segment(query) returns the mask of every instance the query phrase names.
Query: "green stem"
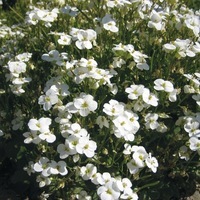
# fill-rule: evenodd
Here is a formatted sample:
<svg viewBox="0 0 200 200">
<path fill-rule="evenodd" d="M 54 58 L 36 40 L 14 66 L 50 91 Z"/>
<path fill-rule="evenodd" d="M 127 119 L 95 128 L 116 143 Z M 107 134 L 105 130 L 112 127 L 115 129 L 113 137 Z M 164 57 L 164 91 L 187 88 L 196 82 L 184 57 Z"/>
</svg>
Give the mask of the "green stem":
<svg viewBox="0 0 200 200">
<path fill-rule="evenodd" d="M 157 182 L 150 183 L 143 186 L 139 188 L 138 188 L 137 192 L 146 188 L 154 186 L 159 184 L 161 182 L 159 181 L 155 181 Z"/>
<path fill-rule="evenodd" d="M 8 8 L 11 9 L 20 19 L 24 20 L 24 18 L 11 7 Z"/>
</svg>

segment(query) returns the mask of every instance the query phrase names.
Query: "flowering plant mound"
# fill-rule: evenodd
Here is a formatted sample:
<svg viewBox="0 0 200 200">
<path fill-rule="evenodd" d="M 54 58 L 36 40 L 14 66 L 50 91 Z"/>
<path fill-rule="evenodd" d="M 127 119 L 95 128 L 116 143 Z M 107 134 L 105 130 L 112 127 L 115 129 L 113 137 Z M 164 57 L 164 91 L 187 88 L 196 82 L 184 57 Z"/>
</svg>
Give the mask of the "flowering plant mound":
<svg viewBox="0 0 200 200">
<path fill-rule="evenodd" d="M 0 147 L 3 152 L 0 156 L 0 163 L 4 166 L 7 159 L 14 164 L 15 172 L 10 176 L 13 184 L 24 186 L 20 189 L 23 198 L 58 199 L 97 199 L 106 200 L 129 199 L 135 200 L 140 199 L 179 199 L 193 194 L 199 181 L 200 126 L 200 10 L 188 6 L 177 0 L 94 0 L 90 1 L 78 0 L 29 1 L 25 3 L 19 0 L 15 6 L 8 11 L 0 13 L 0 44 L 1 90 L 0 127 Z M 34 196 L 30 184 L 34 184 L 37 189 L 36 196 Z"/>
</svg>

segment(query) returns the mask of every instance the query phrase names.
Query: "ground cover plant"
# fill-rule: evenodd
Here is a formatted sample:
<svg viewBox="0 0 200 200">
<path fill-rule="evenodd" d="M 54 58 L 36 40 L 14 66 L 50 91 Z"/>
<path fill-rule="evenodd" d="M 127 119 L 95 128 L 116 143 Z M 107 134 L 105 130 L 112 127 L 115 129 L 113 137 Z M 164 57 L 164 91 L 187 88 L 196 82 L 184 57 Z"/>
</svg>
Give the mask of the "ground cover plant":
<svg viewBox="0 0 200 200">
<path fill-rule="evenodd" d="M 12 187 L 21 199 L 96 199 L 107 200 L 128 199 L 161 200 L 180 199 L 191 195 L 195 192 L 200 176 L 199 159 L 200 147 L 200 13 L 198 1 L 158 0 L 79 0 L 25 1 L 19 0 L 14 4 L 8 4 L 6 9 L 0 9 L 0 165 L 0 173 L 8 187 Z"/>
</svg>

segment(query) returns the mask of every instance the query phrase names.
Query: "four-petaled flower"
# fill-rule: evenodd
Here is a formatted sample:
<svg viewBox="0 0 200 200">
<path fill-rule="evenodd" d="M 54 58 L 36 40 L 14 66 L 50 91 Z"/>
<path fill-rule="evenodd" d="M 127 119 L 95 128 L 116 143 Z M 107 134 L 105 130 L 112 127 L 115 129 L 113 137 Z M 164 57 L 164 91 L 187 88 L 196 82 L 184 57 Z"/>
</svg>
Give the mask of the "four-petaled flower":
<svg viewBox="0 0 200 200">
<path fill-rule="evenodd" d="M 115 20 L 111 18 L 111 15 L 108 15 L 108 14 L 102 18 L 102 20 L 103 28 L 110 31 L 116 33 L 114 32 L 118 32 L 119 29 L 118 28 L 116 25 L 116 24 Z"/>
<path fill-rule="evenodd" d="M 59 102 L 57 101 L 59 100 L 57 95 L 56 92 L 55 90 L 54 92 L 54 90 L 50 88 L 50 89 L 46 91 L 45 95 L 41 95 L 38 100 L 38 104 L 39 104 L 43 105 L 43 109 L 46 111 L 50 110 L 53 105 Z"/>
<path fill-rule="evenodd" d="M 162 91 L 169 92 L 169 93 L 174 91 L 174 89 L 173 85 L 170 81 L 166 81 L 162 79 L 156 79 L 154 82 L 155 85 L 154 88 L 155 89 L 159 91 Z"/>
<path fill-rule="evenodd" d="M 81 116 L 86 117 L 90 112 L 94 112 L 97 108 L 98 105 L 96 101 L 95 101 L 93 96 L 88 94 L 82 93 L 81 93 L 79 97 L 74 99 L 74 101 L 67 104 L 68 111 L 72 113 L 74 113 L 78 112 Z"/>
</svg>

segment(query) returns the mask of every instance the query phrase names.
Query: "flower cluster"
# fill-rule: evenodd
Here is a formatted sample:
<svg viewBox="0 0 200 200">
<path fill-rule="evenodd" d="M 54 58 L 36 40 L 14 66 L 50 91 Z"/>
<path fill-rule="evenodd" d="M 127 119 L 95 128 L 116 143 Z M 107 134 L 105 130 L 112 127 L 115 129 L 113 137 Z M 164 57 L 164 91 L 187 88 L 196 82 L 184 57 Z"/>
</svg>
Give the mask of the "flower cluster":
<svg viewBox="0 0 200 200">
<path fill-rule="evenodd" d="M 5 154 L 0 160 L 9 159 L 16 163 L 18 169 L 25 170 L 29 176 L 22 184 L 37 182 L 40 188 L 38 196 L 44 199 L 96 199 L 107 200 L 130 199 L 179 199 L 184 198 L 183 191 L 194 191 L 195 181 L 199 179 L 200 131 L 200 74 L 199 67 L 200 43 L 200 13 L 177 1 L 149 0 L 141 0 L 71 1 L 56 0 L 37 2 L 23 8 L 17 4 L 12 10 L 18 18 L 10 16 L 6 21 L 0 19 L 0 66 L 1 70 L 0 75 L 1 86 L 0 91 L 1 100 L 0 109 L 0 146 Z M 7 151 L 7 145 L 14 148 L 11 152 Z M 18 23 L 8 27 L 13 21 Z M 0 16 L 6 16 L 0 10 Z M 194 178 L 194 184 L 189 183 Z"/>
<path fill-rule="evenodd" d="M 81 126 L 77 123 L 74 123 L 68 126 L 71 126 L 67 129 L 62 129 L 61 135 L 65 138 L 65 143 L 63 144 L 59 144 L 57 148 L 58 153 L 60 154 L 60 158 L 63 159 L 67 158 L 70 155 L 84 154 L 85 155 L 89 158 L 91 158 L 95 155 L 95 151 L 97 148 L 97 143 L 90 139 L 90 135 L 88 133 L 86 129 L 79 127 Z M 79 158 L 76 156 L 74 156 L 74 159 L 76 160 Z"/>
<path fill-rule="evenodd" d="M 125 106 L 123 103 L 119 103 L 118 101 L 111 99 L 109 102 L 104 104 L 103 112 L 105 112 L 111 119 L 113 123 L 113 131 L 116 137 L 119 138 L 123 138 L 127 141 L 133 141 L 135 137 L 134 138 L 135 133 L 139 130 L 140 126 L 138 122 L 139 117 L 138 116 L 137 114 L 132 112 L 131 110 L 127 110 L 126 111 Z"/>
<path fill-rule="evenodd" d="M 59 11 L 56 8 L 51 10 L 51 11 L 47 9 L 40 9 L 36 7 L 32 7 L 32 10 L 27 12 L 26 23 L 33 25 L 38 25 L 36 24 L 40 22 L 40 21 L 44 22 L 45 26 L 49 27 L 49 25 L 50 27 L 52 22 L 56 21 L 58 14 Z"/>
<path fill-rule="evenodd" d="M 82 166 L 80 169 L 80 176 L 85 180 L 91 180 L 92 183 L 98 186 L 97 193 L 101 200 L 102 199 L 129 199 L 136 200 L 138 199 L 138 195 L 131 189 L 132 185 L 131 181 L 127 178 L 122 178 L 118 177 L 116 178 L 112 177 L 110 173 L 106 172 L 105 172 L 102 174 L 97 171 L 97 167 L 90 163 L 89 162 L 86 166 Z"/>
<path fill-rule="evenodd" d="M 51 123 L 51 119 L 49 118 L 45 118 L 43 117 L 38 120 L 36 119 L 30 119 L 30 120 L 28 124 L 30 131 L 23 134 L 26 139 L 23 141 L 26 143 L 33 143 L 37 144 L 41 142 L 43 140 L 48 141 L 46 142 L 51 143 L 55 141 L 56 140 L 56 136 L 50 131 L 49 126 Z"/>
<path fill-rule="evenodd" d="M 152 93 L 149 89 L 144 87 L 144 85 L 131 85 L 131 86 L 126 88 L 125 92 L 128 93 L 128 98 L 134 101 L 133 109 L 136 111 L 142 111 L 145 107 L 149 107 L 152 106 L 156 107 L 158 106 L 158 102 L 159 100 L 156 94 Z"/>
<path fill-rule="evenodd" d="M 134 62 L 129 65 L 133 65 L 136 64 L 136 67 L 141 70 L 149 70 L 149 66 L 146 62 L 146 59 L 144 58 L 148 58 L 148 56 L 144 54 L 143 54 L 139 51 L 137 51 L 135 50 L 133 45 L 132 44 L 124 45 L 121 43 L 117 45 L 114 46 L 113 50 L 118 56 L 118 53 L 124 52 L 124 53 L 128 52 L 131 57 L 133 58 Z"/>
<path fill-rule="evenodd" d="M 200 44 L 199 42 L 195 42 L 195 44 L 189 39 L 184 40 L 178 39 L 176 39 L 176 40 L 170 43 L 165 44 L 163 45 L 163 49 L 168 53 L 175 53 L 175 56 L 178 58 L 189 56 L 189 57 L 193 57 L 197 54 L 200 53 Z"/>
<path fill-rule="evenodd" d="M 74 101 L 67 104 L 66 106 L 69 113 L 76 113 L 78 112 L 82 117 L 86 117 L 90 112 L 94 112 L 97 108 L 97 102 L 93 100 L 93 96 L 85 94 L 86 93 L 81 93 L 79 97 L 74 99 Z"/>
<path fill-rule="evenodd" d="M 146 166 L 152 170 L 152 172 L 156 173 L 158 165 L 158 162 L 156 158 L 151 156 L 151 153 L 148 154 L 143 146 L 131 146 L 128 144 L 126 144 L 124 145 L 125 149 L 123 152 L 125 155 L 129 155 L 132 154 L 132 158 L 127 164 L 127 166 L 131 174 L 136 174 L 140 169 L 145 167 Z"/>
<path fill-rule="evenodd" d="M 9 74 L 6 74 L 6 77 L 7 81 L 11 82 L 10 87 L 13 93 L 17 95 L 20 95 L 26 91 L 22 88 L 25 83 L 29 83 L 31 80 L 31 78 L 29 77 L 23 77 L 23 75 L 22 74 L 26 72 L 27 65 L 26 63 L 28 62 L 32 55 L 31 53 L 22 53 L 24 54 L 20 54 L 15 57 L 15 60 L 11 61 L 8 62 L 6 66 L 4 66 L 5 68 L 9 70 Z"/>
<path fill-rule="evenodd" d="M 50 161 L 49 159 L 45 157 L 41 157 L 36 163 L 31 165 L 32 169 L 32 171 L 36 172 L 40 172 L 41 174 L 37 176 L 37 182 L 39 182 L 40 187 L 44 187 L 45 185 L 49 185 L 51 183 L 51 179 L 49 177 L 50 175 L 54 175 L 61 174 L 59 175 L 66 176 L 64 175 L 68 174 L 68 170 L 66 168 L 66 163 L 63 161 L 61 161 L 57 162 L 53 160 Z"/>
<path fill-rule="evenodd" d="M 96 44 L 95 43 L 95 42 L 97 35 L 95 31 L 91 29 L 84 30 L 82 29 L 72 28 L 70 32 L 71 37 L 72 35 L 72 40 L 76 41 L 75 44 L 76 45 L 78 49 L 82 50 L 83 49 L 92 49 L 92 43 Z"/>
</svg>

